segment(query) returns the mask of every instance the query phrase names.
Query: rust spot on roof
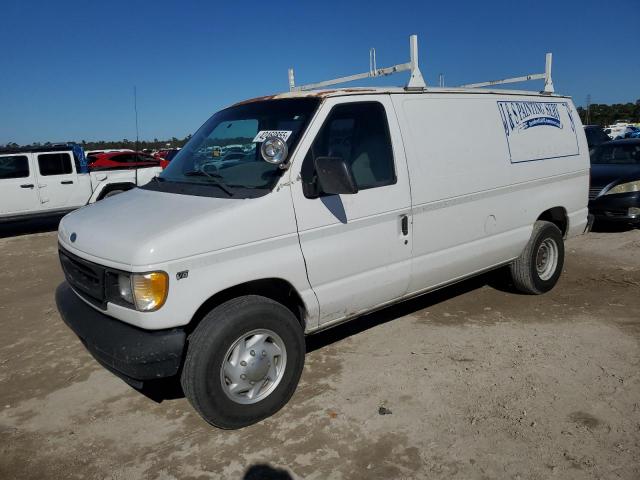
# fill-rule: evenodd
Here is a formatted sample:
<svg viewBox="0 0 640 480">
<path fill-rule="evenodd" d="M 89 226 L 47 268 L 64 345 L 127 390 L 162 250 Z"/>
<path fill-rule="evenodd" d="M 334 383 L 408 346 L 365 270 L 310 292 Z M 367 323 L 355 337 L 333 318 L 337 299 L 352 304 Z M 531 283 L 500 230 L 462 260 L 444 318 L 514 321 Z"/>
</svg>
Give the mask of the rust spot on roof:
<svg viewBox="0 0 640 480">
<path fill-rule="evenodd" d="M 373 88 L 348 88 L 346 89 L 341 89 L 323 90 L 315 91 L 313 90 L 309 91 L 308 96 L 321 97 L 326 97 L 332 94 L 349 93 L 374 92 L 377 90 Z"/>
<path fill-rule="evenodd" d="M 277 99 L 304 97 L 324 98 L 334 94 L 351 93 L 375 92 L 380 90 L 373 88 L 349 88 L 345 89 L 317 90 L 302 91 L 288 92 L 252 98 L 235 103 L 233 106 L 237 106 L 255 102 L 272 100 Z"/>
<path fill-rule="evenodd" d="M 343 89 L 342 91 L 351 93 L 354 92 L 375 92 L 376 90 L 377 89 L 369 88 L 346 88 L 348 89 Z"/>
<path fill-rule="evenodd" d="M 336 92 L 340 91 L 338 90 L 320 90 L 316 91 L 314 90 L 310 90 L 304 93 L 307 93 L 307 96 L 316 97 L 324 97 Z"/>
<path fill-rule="evenodd" d="M 274 99 L 277 95 L 269 95 L 265 96 L 257 97 L 235 103 L 233 106 L 237 106 L 246 104 L 254 102 L 263 101 Z"/>
</svg>

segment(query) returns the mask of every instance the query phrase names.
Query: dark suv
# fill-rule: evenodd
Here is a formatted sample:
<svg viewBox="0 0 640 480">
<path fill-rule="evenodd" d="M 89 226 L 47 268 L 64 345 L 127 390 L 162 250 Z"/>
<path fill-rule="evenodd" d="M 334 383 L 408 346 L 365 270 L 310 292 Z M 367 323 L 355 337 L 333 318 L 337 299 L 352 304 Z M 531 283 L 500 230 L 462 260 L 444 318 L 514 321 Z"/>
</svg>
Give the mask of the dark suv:
<svg viewBox="0 0 640 480">
<path fill-rule="evenodd" d="M 604 143 L 594 148 L 591 152 L 591 181 L 589 193 L 589 209 L 596 219 L 625 222 L 640 225 L 640 139 L 623 139 Z"/>
</svg>

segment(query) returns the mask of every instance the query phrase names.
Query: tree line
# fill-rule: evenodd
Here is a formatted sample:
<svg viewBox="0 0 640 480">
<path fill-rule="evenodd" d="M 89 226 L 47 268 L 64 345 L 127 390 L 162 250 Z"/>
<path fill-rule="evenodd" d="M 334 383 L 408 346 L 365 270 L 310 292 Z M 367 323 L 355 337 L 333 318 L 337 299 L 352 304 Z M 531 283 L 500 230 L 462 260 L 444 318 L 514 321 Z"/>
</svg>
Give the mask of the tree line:
<svg viewBox="0 0 640 480">
<path fill-rule="evenodd" d="M 145 150 L 160 150 L 170 148 L 182 148 L 192 136 L 188 135 L 181 139 L 174 137 L 164 140 L 160 140 L 156 138 L 152 140 L 140 140 L 138 141 L 125 139 L 112 141 L 93 141 L 67 142 L 70 143 L 77 143 L 82 146 L 85 151 L 90 150 L 120 149 Z M 207 140 L 206 144 L 210 145 L 225 146 L 229 145 L 250 143 L 253 139 L 245 137 L 231 137 L 233 138 L 211 139 Z M 51 142 L 35 142 L 31 144 L 20 145 L 14 142 L 10 142 L 3 147 L 10 149 L 45 147 L 55 145 L 60 142 L 53 143 Z M 3 148 L 1 144 L 0 148 Z"/>
<path fill-rule="evenodd" d="M 126 139 L 110 141 L 88 141 L 82 140 L 79 142 L 68 142 L 71 143 L 77 143 L 82 146 L 84 150 L 126 149 L 139 150 L 147 149 L 152 150 L 159 150 L 169 148 L 182 148 L 191 137 L 191 135 L 188 135 L 181 139 L 174 137 L 165 140 L 161 140 L 156 138 L 152 140 L 138 140 L 140 141 Z M 33 148 L 50 146 L 61 142 L 35 142 L 31 144 L 20 145 L 14 142 L 10 142 L 5 145 L 6 148 Z"/>
<path fill-rule="evenodd" d="M 583 124 L 593 124 L 605 126 L 612 124 L 617 120 L 624 120 L 633 123 L 640 123 L 640 98 L 635 103 L 615 104 L 591 104 L 588 109 L 580 105 L 577 110 Z M 164 140 L 156 139 L 139 141 L 126 139 L 111 141 L 88 141 L 82 140 L 78 143 L 86 150 L 96 150 L 126 148 L 136 150 L 148 149 L 153 150 L 182 147 L 192 136 L 188 135 L 181 139 L 174 137 Z M 20 145 L 14 142 L 8 142 L 5 147 L 9 148 L 50 146 L 52 142 L 35 142 L 29 145 Z M 216 142 L 221 146 L 237 143 L 244 143 L 245 138 L 229 138 Z"/>
<path fill-rule="evenodd" d="M 616 120 L 622 120 L 634 123 L 640 123 L 640 98 L 635 103 L 615 104 L 610 105 L 604 104 L 591 104 L 588 110 L 583 107 L 576 108 L 584 125 L 588 124 L 605 126 L 613 124 Z"/>
</svg>

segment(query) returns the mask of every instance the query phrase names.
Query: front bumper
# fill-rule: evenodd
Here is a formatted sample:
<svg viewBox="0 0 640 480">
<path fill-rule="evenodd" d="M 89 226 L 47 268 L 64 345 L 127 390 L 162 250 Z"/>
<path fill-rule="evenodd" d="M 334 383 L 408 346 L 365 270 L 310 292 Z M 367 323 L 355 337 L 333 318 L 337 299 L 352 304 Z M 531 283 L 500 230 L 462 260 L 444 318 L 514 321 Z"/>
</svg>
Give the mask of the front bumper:
<svg viewBox="0 0 640 480">
<path fill-rule="evenodd" d="M 630 223 L 640 223 L 640 215 L 629 215 L 628 211 L 630 207 L 640 208 L 640 192 L 632 192 L 634 193 L 607 195 L 603 195 L 589 201 L 589 212 L 595 216 L 599 220 L 616 221 Z"/>
<path fill-rule="evenodd" d="M 74 332 L 97 361 L 115 374 L 135 387 L 140 388 L 144 381 L 175 376 L 178 372 L 182 362 L 186 341 L 186 333 L 183 329 L 153 330 L 145 330 L 129 325 L 104 314 L 87 305 L 71 288 L 65 281 L 56 289 L 56 304 L 63 320 Z"/>
</svg>

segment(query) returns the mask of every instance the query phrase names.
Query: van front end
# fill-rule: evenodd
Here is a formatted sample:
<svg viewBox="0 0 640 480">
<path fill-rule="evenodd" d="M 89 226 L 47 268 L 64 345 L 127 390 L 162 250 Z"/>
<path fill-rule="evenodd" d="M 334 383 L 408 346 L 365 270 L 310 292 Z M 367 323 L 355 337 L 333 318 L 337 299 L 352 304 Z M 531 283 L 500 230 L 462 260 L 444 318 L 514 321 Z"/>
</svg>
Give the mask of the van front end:
<svg viewBox="0 0 640 480">
<path fill-rule="evenodd" d="M 310 286 L 300 245 L 291 193 L 289 162 L 321 100 L 316 97 L 245 102 L 219 112 L 203 125 L 160 175 L 141 186 L 75 211 L 61 220 L 58 233 L 59 257 L 67 281 L 55 291 L 59 314 L 99 363 L 136 388 L 142 388 L 146 382 L 169 377 L 179 380 L 186 397 L 207 422 L 223 428 L 239 428 L 271 415 L 284 406 L 296 388 L 304 363 L 304 331 L 317 321 L 319 309 L 316 297 Z"/>
<path fill-rule="evenodd" d="M 68 283 L 63 283 L 56 289 L 56 303 L 62 319 L 80 339 L 85 347 L 99 363 L 135 388 L 142 388 L 144 381 L 175 376 L 179 372 L 185 348 L 186 336 L 184 329 L 176 328 L 161 330 L 145 330 L 122 322 L 96 310 L 83 301 Z"/>
<path fill-rule="evenodd" d="M 185 348 L 186 334 L 183 328 L 168 328 L 156 330 L 144 329 L 113 317 L 114 308 L 129 314 L 145 309 L 149 311 L 159 308 L 165 303 L 168 292 L 168 276 L 163 272 L 136 274 L 106 267 L 78 256 L 59 245 L 59 258 L 66 280 L 56 291 L 56 303 L 62 319 L 74 332 L 97 361 L 134 387 L 141 388 L 144 381 L 174 376 L 178 373 Z M 157 277 L 166 277 L 159 281 Z"/>
<path fill-rule="evenodd" d="M 94 357 L 107 368 L 138 389 L 146 381 L 173 376 L 179 373 L 185 360 L 187 332 L 191 333 L 200 317 L 199 309 L 218 293 L 249 280 L 272 277 L 276 269 L 271 261 L 277 264 L 279 272 L 301 291 L 305 288 L 306 276 L 300 251 L 289 193 L 284 189 L 248 202 L 242 199 L 204 197 L 134 189 L 67 215 L 60 223 L 58 234 L 59 258 L 66 280 L 56 291 L 57 306 L 63 320 L 76 334 Z M 259 224 L 257 219 L 270 215 L 268 224 Z M 269 261 L 265 261 L 265 252 L 270 252 Z"/>
</svg>

